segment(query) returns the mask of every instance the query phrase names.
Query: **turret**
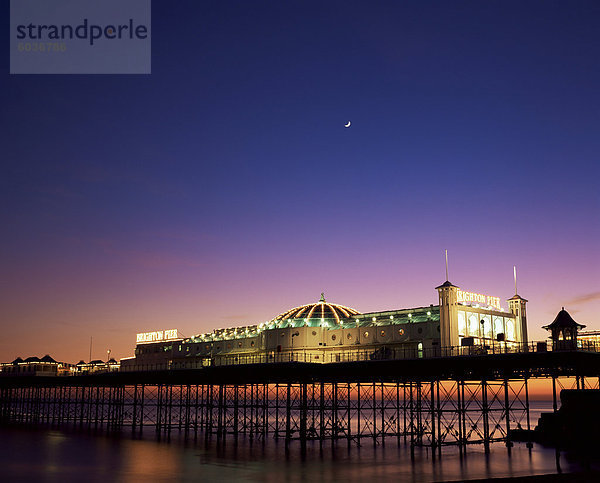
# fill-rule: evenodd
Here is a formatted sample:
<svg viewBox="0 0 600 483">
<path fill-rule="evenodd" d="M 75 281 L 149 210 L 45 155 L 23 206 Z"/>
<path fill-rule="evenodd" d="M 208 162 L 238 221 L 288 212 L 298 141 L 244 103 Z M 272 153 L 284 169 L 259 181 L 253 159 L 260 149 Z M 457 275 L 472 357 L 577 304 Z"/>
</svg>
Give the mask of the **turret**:
<svg viewBox="0 0 600 483">
<path fill-rule="evenodd" d="M 447 281 L 435 289 L 438 290 L 440 310 L 440 326 L 441 348 L 459 346 L 458 328 L 457 293 L 460 288 Z"/>
<path fill-rule="evenodd" d="M 528 301 L 517 294 L 508 299 L 509 309 L 511 313 L 515 315 L 517 329 L 519 332 L 521 344 L 527 345 L 528 341 L 527 318 L 526 309 L 526 304 Z"/>
</svg>

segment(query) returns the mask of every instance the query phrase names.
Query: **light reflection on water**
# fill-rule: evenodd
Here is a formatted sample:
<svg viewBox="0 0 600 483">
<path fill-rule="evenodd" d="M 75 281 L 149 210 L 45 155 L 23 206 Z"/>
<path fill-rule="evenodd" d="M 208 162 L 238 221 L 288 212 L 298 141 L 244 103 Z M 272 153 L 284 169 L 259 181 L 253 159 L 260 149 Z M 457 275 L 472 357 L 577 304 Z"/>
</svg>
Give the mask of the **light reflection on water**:
<svg viewBox="0 0 600 483">
<path fill-rule="evenodd" d="M 456 447 L 444 447 L 441 458 L 426 448 L 416 449 L 411 459 L 410 447 L 403 445 L 398 447 L 394 438 L 386 439 L 386 447 L 373 448 L 372 441 L 364 439 L 362 447 L 351 446 L 349 450 L 344 441 L 338 441 L 333 449 L 330 441 L 325 441 L 321 450 L 318 442 L 309 442 L 306 455 L 302 458 L 298 441 L 293 442 L 286 454 L 284 441 L 271 439 L 254 441 L 242 438 L 235 445 L 232 437 L 219 445 L 214 439 L 206 445 L 201 434 L 196 442 L 192 439 L 186 440 L 175 431 L 169 441 L 155 441 L 152 430 L 145 431 L 145 439 L 42 430 L 0 429 L 0 477 L 1 481 L 88 482 L 191 481 L 262 481 L 266 482 L 325 481 L 359 481 L 387 479 L 398 479 L 402 481 L 433 481 L 532 475 L 557 473 L 555 450 L 536 445 L 530 450 L 522 443 L 516 443 L 510 454 L 503 443 L 492 444 L 490 455 L 485 455 L 483 445 L 469 446 L 466 457 L 461 457 Z M 559 459 L 563 472 L 580 471 L 580 465 L 569 461 L 563 456 Z M 532 413 L 531 424 L 535 427 L 538 412 L 549 408 L 541 407 Z"/>
</svg>

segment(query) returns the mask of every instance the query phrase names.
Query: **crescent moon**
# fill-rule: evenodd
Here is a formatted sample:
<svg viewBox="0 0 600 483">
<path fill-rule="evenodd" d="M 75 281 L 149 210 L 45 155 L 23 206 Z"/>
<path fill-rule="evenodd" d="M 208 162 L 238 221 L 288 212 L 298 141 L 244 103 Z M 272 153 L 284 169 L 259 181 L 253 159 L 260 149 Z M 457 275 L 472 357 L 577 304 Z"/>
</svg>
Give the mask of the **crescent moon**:
<svg viewBox="0 0 600 483">
<path fill-rule="evenodd" d="M 345 128 L 349 128 L 351 125 L 351 121 L 348 121 L 347 124 L 344 125 Z"/>
</svg>

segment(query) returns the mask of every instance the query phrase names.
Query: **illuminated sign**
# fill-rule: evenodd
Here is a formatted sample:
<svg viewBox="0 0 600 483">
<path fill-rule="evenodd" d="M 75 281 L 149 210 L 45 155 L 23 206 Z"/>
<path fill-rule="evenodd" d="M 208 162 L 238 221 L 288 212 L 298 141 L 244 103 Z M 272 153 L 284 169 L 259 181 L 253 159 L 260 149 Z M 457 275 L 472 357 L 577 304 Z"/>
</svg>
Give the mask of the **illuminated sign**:
<svg viewBox="0 0 600 483">
<path fill-rule="evenodd" d="M 168 330 L 158 331 L 143 333 L 138 333 L 136 336 L 136 343 L 143 343 L 156 342 L 177 339 L 179 338 L 178 333 L 178 329 L 170 329 Z"/>
<path fill-rule="evenodd" d="M 476 293 L 457 290 L 457 299 L 459 303 L 477 303 L 489 306 L 501 310 L 500 298 L 492 296 Z"/>
</svg>

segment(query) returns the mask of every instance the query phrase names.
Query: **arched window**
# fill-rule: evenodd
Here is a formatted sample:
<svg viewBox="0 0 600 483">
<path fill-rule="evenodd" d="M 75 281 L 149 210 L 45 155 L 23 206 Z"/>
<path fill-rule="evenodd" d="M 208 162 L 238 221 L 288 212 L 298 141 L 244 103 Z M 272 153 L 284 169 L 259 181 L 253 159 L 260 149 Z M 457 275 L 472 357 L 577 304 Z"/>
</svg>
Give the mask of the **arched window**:
<svg viewBox="0 0 600 483">
<path fill-rule="evenodd" d="M 506 331 L 507 339 L 510 340 L 516 340 L 515 328 L 515 324 L 513 319 L 507 319 L 506 324 Z"/>
<path fill-rule="evenodd" d="M 470 314 L 468 318 L 469 328 L 469 335 L 472 336 L 478 336 L 479 334 L 479 317 L 475 314 Z"/>
</svg>

